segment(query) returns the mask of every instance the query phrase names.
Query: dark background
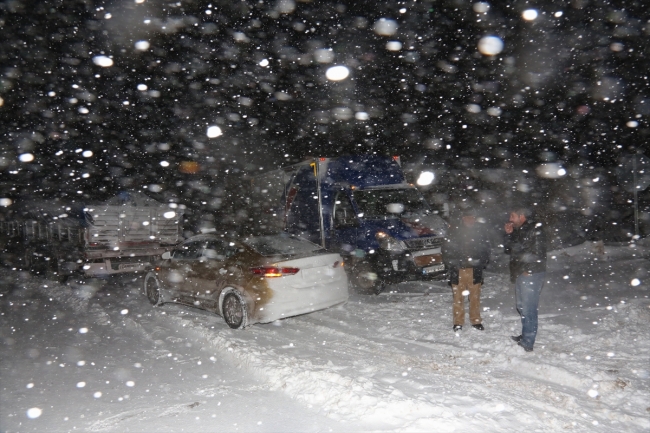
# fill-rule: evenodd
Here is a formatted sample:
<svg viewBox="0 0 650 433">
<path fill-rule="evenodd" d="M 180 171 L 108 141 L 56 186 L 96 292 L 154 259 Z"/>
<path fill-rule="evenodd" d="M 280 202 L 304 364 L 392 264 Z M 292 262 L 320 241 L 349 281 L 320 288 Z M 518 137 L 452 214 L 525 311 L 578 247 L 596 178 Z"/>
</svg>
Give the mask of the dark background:
<svg viewBox="0 0 650 433">
<path fill-rule="evenodd" d="M 596 0 L 485 3 L 466 1 L 236 1 L 14 1 L 0 2 L 0 195 L 16 201 L 42 196 L 86 201 L 104 199 L 124 190 L 140 190 L 160 200 L 181 202 L 191 208 L 218 212 L 232 197 L 226 193 L 252 173 L 294 163 L 308 156 L 330 156 L 366 152 L 400 155 L 404 163 L 425 166 L 431 162 L 451 169 L 518 168 L 559 160 L 566 166 L 612 171 L 621 155 L 645 151 L 650 111 L 650 15 L 643 1 L 620 2 Z M 485 35 L 499 36 L 505 49 L 496 56 L 481 55 L 476 46 Z M 325 71 L 335 64 L 349 67 L 350 77 L 340 82 L 327 81 Z M 373 27 L 381 17 L 398 23 L 396 34 L 380 36 Z M 332 63 L 318 63 L 317 49 L 332 49 Z M 101 54 L 114 60 L 111 67 L 100 67 L 92 60 Z M 535 8 L 540 14 L 534 22 L 522 19 L 523 10 Z M 209 125 L 219 126 L 224 135 L 208 139 L 206 132 Z M 388 41 L 401 41 L 401 51 L 386 50 Z M 144 52 L 135 48 L 137 40 L 151 44 Z M 21 161 L 20 155 L 33 154 L 33 161 Z M 367 113 L 367 120 L 354 118 L 357 112 Z"/>
</svg>

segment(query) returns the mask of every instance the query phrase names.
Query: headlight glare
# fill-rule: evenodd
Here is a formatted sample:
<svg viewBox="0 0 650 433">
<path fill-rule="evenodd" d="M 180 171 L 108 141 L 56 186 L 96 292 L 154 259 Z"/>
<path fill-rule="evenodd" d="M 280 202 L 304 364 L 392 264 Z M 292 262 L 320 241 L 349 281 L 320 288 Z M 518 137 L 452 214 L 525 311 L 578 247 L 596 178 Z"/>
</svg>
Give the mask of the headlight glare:
<svg viewBox="0 0 650 433">
<path fill-rule="evenodd" d="M 384 232 L 376 232 L 376 238 L 379 243 L 381 249 L 388 251 L 395 252 L 400 252 L 406 250 L 406 246 L 403 241 L 396 240 L 396 239 Z"/>
</svg>

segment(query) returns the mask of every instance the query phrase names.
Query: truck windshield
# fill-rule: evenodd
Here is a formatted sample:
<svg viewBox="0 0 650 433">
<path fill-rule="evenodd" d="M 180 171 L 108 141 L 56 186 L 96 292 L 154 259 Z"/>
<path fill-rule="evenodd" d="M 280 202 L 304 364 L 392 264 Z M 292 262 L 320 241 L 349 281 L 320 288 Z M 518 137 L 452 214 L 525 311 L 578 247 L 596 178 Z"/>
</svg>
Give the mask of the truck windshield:
<svg viewBox="0 0 650 433">
<path fill-rule="evenodd" d="M 354 198 L 364 218 L 393 218 L 401 214 L 421 214 L 429 212 L 430 208 L 418 190 L 414 188 L 406 189 L 374 189 L 358 191 L 354 191 Z"/>
</svg>

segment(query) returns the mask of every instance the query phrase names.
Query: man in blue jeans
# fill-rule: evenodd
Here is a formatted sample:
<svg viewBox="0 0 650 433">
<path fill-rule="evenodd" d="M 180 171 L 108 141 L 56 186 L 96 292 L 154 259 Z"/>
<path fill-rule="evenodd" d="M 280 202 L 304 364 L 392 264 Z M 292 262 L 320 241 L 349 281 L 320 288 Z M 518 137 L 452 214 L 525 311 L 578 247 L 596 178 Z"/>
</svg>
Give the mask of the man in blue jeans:
<svg viewBox="0 0 650 433">
<path fill-rule="evenodd" d="M 532 352 L 538 328 L 538 311 L 540 295 L 545 280 L 546 264 L 546 243 L 544 231 L 541 223 L 536 221 L 529 208 L 518 208 L 510 213 L 509 222 L 505 224 L 505 252 L 510 255 L 510 268 L 511 282 L 515 284 L 516 307 L 521 317 L 522 325 L 521 335 L 510 337 L 528 352 Z"/>
</svg>

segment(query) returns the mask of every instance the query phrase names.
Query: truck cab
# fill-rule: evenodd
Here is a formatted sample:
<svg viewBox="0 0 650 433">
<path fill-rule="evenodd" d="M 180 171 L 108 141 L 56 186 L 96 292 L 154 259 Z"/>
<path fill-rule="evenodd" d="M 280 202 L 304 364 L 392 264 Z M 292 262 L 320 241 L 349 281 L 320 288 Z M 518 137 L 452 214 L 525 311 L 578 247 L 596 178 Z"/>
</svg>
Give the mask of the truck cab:
<svg viewBox="0 0 650 433">
<path fill-rule="evenodd" d="M 360 262 L 368 262 L 370 275 L 356 276 L 356 284 L 364 286 L 374 286 L 381 283 L 396 282 L 416 277 L 440 274 L 445 271 L 440 249 L 445 231 L 444 222 L 434 214 L 418 190 L 411 185 L 398 185 L 360 189 L 345 188 L 337 192 L 334 202 L 332 224 L 331 249 L 338 249 L 349 258 L 352 265 L 360 266 Z"/>
<path fill-rule="evenodd" d="M 398 159 L 374 155 L 358 155 L 338 158 L 317 158 L 264 175 L 253 181 L 259 186 L 253 189 L 262 193 L 268 204 L 265 213 L 277 217 L 281 229 L 308 239 L 342 255 L 346 260 L 346 266 L 352 283 L 362 289 L 378 292 L 385 284 L 444 274 L 445 270 L 441 255 L 441 248 L 447 227 L 445 221 L 431 209 L 418 189 L 407 183 Z M 269 200 L 272 191 L 282 196 L 280 200 Z M 275 207 L 270 204 L 276 201 L 281 205 Z"/>
</svg>

